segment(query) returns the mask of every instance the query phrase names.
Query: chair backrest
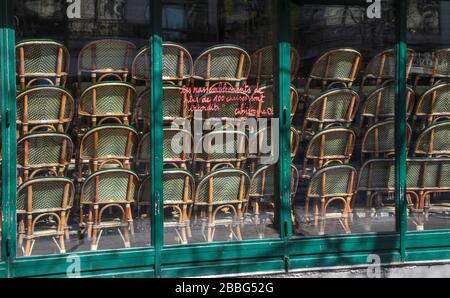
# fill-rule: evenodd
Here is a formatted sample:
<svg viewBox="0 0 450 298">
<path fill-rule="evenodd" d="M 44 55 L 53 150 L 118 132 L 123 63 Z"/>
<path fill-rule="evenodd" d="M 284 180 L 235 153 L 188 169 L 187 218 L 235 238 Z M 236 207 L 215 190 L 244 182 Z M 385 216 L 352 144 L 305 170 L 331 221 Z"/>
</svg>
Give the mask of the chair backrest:
<svg viewBox="0 0 450 298">
<path fill-rule="evenodd" d="M 193 61 L 191 55 L 188 50 L 184 47 L 178 44 L 169 42 L 165 42 L 163 45 L 163 82 L 171 82 L 181 86 L 187 82 L 192 77 L 193 73 Z"/>
<path fill-rule="evenodd" d="M 193 138 L 189 130 L 168 127 L 163 129 L 163 157 L 164 163 L 177 165 L 180 163 L 184 164 L 192 160 L 192 150 Z"/>
<path fill-rule="evenodd" d="M 247 159 L 248 153 L 248 139 L 246 134 L 242 131 L 231 129 L 224 130 L 212 131 L 202 136 L 200 140 L 194 145 L 194 163 L 201 162 L 218 165 L 227 164 L 225 165 L 241 166 L 241 163 Z M 206 169 L 209 171 L 213 169 Z"/>
<path fill-rule="evenodd" d="M 300 145 L 300 134 L 297 129 L 293 126 L 291 126 L 290 129 L 290 142 L 291 160 L 293 160 L 294 159 L 296 155 Z"/>
<path fill-rule="evenodd" d="M 273 47 L 274 46 L 270 45 L 257 50 L 251 55 L 251 64 L 250 79 L 255 80 L 258 87 L 260 83 L 272 83 L 274 75 L 273 62 Z M 291 47 L 290 49 L 291 79 L 292 82 L 295 79 L 297 75 L 299 63 L 299 56 L 298 52 L 295 48 Z"/>
<path fill-rule="evenodd" d="M 194 62 L 194 79 L 197 80 L 204 81 L 206 86 L 209 86 L 210 82 L 218 82 L 222 81 L 227 82 L 234 82 L 237 86 L 248 78 L 251 65 L 250 55 L 243 49 L 235 45 L 218 45 L 204 51 Z"/>
<path fill-rule="evenodd" d="M 450 158 L 450 121 L 446 121 L 438 122 L 431 125 L 423 130 L 417 138 L 416 143 L 414 150 L 414 154 L 417 156 L 440 157 L 445 156 Z"/>
<path fill-rule="evenodd" d="M 425 158 L 415 158 L 407 160 L 407 191 L 440 192 L 450 192 L 450 158 L 431 158 L 427 157 Z"/>
<path fill-rule="evenodd" d="M 356 50 L 349 48 L 343 48 L 341 49 L 336 49 L 328 51 L 320 56 L 314 63 L 310 73 L 305 91 L 308 92 L 312 80 L 318 80 L 322 82 L 322 85 L 326 85 L 328 82 L 333 83 L 339 82 L 344 83 L 346 87 L 350 87 L 355 79 L 359 69 L 361 60 L 361 54 Z"/>
<path fill-rule="evenodd" d="M 170 86 L 163 86 L 163 120 L 166 122 L 172 121 L 177 118 L 186 118 L 190 117 L 190 113 L 188 109 L 188 103 L 189 95 L 185 91 L 183 87 L 174 85 Z"/>
<path fill-rule="evenodd" d="M 251 181 L 249 176 L 243 169 L 223 168 L 211 172 L 204 176 L 200 181 L 196 189 L 195 195 L 194 204 L 228 204 L 247 202 L 250 190 Z"/>
<path fill-rule="evenodd" d="M 251 177 L 251 184 L 250 197 L 268 197 L 272 198 L 275 194 L 275 184 L 276 184 L 274 172 L 275 170 L 273 165 L 265 165 L 257 168 Z"/>
<path fill-rule="evenodd" d="M 16 69 L 19 79 L 19 86 L 21 90 L 28 86 L 40 81 L 45 81 L 54 85 L 64 86 L 66 83 L 69 70 L 69 63 L 70 59 L 69 52 L 65 46 L 53 40 L 26 40 L 19 42 L 16 46 Z"/>
<path fill-rule="evenodd" d="M 249 153 L 250 157 L 259 159 L 258 163 L 263 164 L 270 164 L 278 162 L 279 150 L 278 145 L 279 145 L 276 139 L 272 139 L 272 134 L 276 133 L 276 126 L 267 126 L 262 128 L 261 128 L 255 132 L 254 130 L 249 130 L 248 136 L 249 140 Z"/>
<path fill-rule="evenodd" d="M 307 197 L 326 197 L 330 198 L 341 197 L 348 197 L 354 194 L 357 182 L 357 173 L 354 167 L 347 165 L 329 165 L 320 169 L 313 174 L 310 180 L 307 191 Z"/>
<path fill-rule="evenodd" d="M 18 187 L 17 194 L 17 200 L 16 207 L 17 213 L 25 213 L 29 214 L 51 212 L 64 211 L 70 209 L 73 205 L 74 193 L 75 191 L 73 182 L 69 178 L 63 177 L 40 177 L 28 180 Z"/>
<path fill-rule="evenodd" d="M 291 180 L 290 185 L 291 199 L 293 200 L 295 197 L 298 189 L 300 178 L 300 173 L 297 167 L 293 164 L 291 164 Z"/>
<path fill-rule="evenodd" d="M 315 99 L 310 105 L 306 113 L 303 128 L 303 132 L 309 130 L 313 133 L 331 124 L 338 123 L 346 125 L 350 125 L 355 116 L 359 100 L 359 96 L 354 90 L 347 88 L 339 88 L 337 89 L 332 89 L 324 92 Z"/>
<path fill-rule="evenodd" d="M 16 119 L 19 131 L 22 136 L 34 131 L 42 129 L 62 132 L 66 131 L 73 117 L 74 111 L 74 100 L 71 94 L 65 88 L 54 86 L 39 86 L 25 89 L 17 95 L 16 99 L 17 103 L 17 117 Z"/>
<path fill-rule="evenodd" d="M 43 170 L 52 172 L 54 176 L 63 176 L 67 166 L 69 165 L 71 159 L 73 148 L 73 143 L 70 137 L 64 133 L 52 132 L 34 132 L 36 133 L 29 134 L 19 139 L 17 145 L 17 156 L 18 170 L 25 171 L 24 176 L 24 180 L 31 178 Z"/>
<path fill-rule="evenodd" d="M 198 100 L 200 104 L 200 110 L 205 107 L 204 114 L 204 119 L 213 118 L 217 118 L 222 120 L 233 119 L 241 118 L 247 116 L 246 112 L 246 108 L 250 100 L 250 95 L 246 93 L 237 91 L 233 92 L 212 91 L 205 94 L 201 96 Z M 204 102 L 211 102 L 207 105 L 205 105 Z M 199 109 L 193 106 L 194 110 Z"/>
<path fill-rule="evenodd" d="M 395 155 L 395 125 L 394 120 L 388 120 L 382 122 L 376 123 L 367 129 L 366 133 L 364 134 L 361 147 L 361 151 L 364 155 L 369 155 L 373 158 L 382 157 L 389 157 Z M 408 145 L 410 140 L 411 134 L 411 127 L 406 123 L 406 134 L 407 138 L 406 141 Z"/>
<path fill-rule="evenodd" d="M 150 91 L 147 89 L 140 94 L 136 101 L 135 106 L 133 111 L 134 115 L 133 118 L 136 128 L 138 132 L 143 133 L 147 132 L 150 126 L 150 122 L 151 118 L 150 116 L 151 112 L 150 103 Z M 164 109 L 164 104 L 163 107 Z"/>
<path fill-rule="evenodd" d="M 126 81 L 128 74 L 136 48 L 134 44 L 128 41 L 112 39 L 103 39 L 90 42 L 81 49 L 78 58 L 78 71 L 79 81 L 81 81 L 81 76 L 84 72 L 90 74 L 93 81 L 102 81 L 104 77 L 112 78 L 116 78 L 122 81 Z M 100 75 L 99 79 L 96 75 Z"/>
<path fill-rule="evenodd" d="M 321 167 L 327 163 L 333 161 L 339 161 L 345 163 L 349 161 L 352 155 L 354 147 L 356 136 L 354 131 L 350 129 L 342 127 L 331 127 L 320 131 L 312 137 L 307 146 L 305 154 L 305 158 L 319 162 L 319 167 Z"/>
<path fill-rule="evenodd" d="M 128 169 L 118 168 L 112 169 L 105 169 L 97 171 L 86 178 L 81 188 L 80 199 L 80 204 L 93 204 L 130 203 L 134 201 L 135 194 L 138 189 L 138 176 L 132 171 Z"/>
<path fill-rule="evenodd" d="M 191 173 L 183 169 L 172 168 L 174 169 L 167 169 L 163 171 L 163 198 L 164 204 L 183 203 L 192 203 L 194 194 L 195 188 L 194 178 Z"/>
<path fill-rule="evenodd" d="M 98 165 L 101 169 L 101 164 L 110 161 L 121 165 L 124 167 L 129 167 L 129 163 L 133 156 L 134 149 L 137 139 L 137 132 L 131 126 L 123 125 L 104 125 L 95 127 L 89 130 L 82 138 L 79 152 L 80 156 L 80 163 L 84 160 L 90 161 L 97 165 L 93 166 L 96 171 Z"/>
<path fill-rule="evenodd" d="M 133 107 L 136 90 L 132 85 L 124 82 L 101 82 L 93 85 L 89 87 L 82 93 L 78 103 L 78 115 L 89 117 L 91 120 L 91 126 L 96 126 L 97 124 L 101 124 L 106 120 L 112 120 L 117 123 L 122 124 L 128 124 L 131 111 Z"/>
<path fill-rule="evenodd" d="M 396 99 L 395 84 L 389 84 L 385 86 L 377 89 L 367 96 L 366 100 L 364 102 L 363 107 L 361 113 L 361 127 L 365 127 L 384 120 L 395 117 L 395 107 Z M 409 116 L 412 112 L 414 100 L 414 91 L 410 87 L 406 87 L 406 105 L 407 115 Z"/>
<path fill-rule="evenodd" d="M 249 105 L 249 112 L 248 116 L 260 118 L 270 118 L 275 117 L 274 102 L 273 85 L 268 85 L 255 90 L 250 99 Z M 291 110 L 290 114 L 292 120 L 297 109 L 299 98 L 297 90 L 292 84 L 290 88 L 290 94 Z"/>
<path fill-rule="evenodd" d="M 421 122 L 422 126 L 426 126 L 430 125 L 434 122 L 441 119 L 450 119 L 450 83 L 444 83 L 432 87 L 423 94 L 419 99 L 416 107 L 415 114 L 416 118 Z"/>
<path fill-rule="evenodd" d="M 446 49 L 441 49 L 434 51 L 433 55 L 432 74 L 431 74 L 433 81 L 432 83 L 434 83 L 434 79 L 449 79 L 450 77 L 450 48 L 444 48 Z"/>
<path fill-rule="evenodd" d="M 132 82 L 136 83 L 137 82 L 144 82 L 147 86 L 150 80 L 150 48 L 146 47 L 140 49 L 134 58 L 132 62 L 131 71 L 131 76 Z"/>
<path fill-rule="evenodd" d="M 357 186 L 358 191 L 383 192 L 390 192 L 395 191 L 395 159 L 372 159 L 365 162 L 362 166 L 359 173 L 358 188 Z"/>
</svg>

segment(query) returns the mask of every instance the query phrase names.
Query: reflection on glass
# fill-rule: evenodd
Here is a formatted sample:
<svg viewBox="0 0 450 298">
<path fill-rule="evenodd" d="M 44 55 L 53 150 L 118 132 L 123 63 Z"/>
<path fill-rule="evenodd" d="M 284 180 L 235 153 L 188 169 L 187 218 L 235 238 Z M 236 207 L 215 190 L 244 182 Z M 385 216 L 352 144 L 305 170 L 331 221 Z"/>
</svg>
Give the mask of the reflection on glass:
<svg viewBox="0 0 450 298">
<path fill-rule="evenodd" d="M 450 127 L 449 123 L 450 109 L 448 102 L 450 95 L 449 73 L 450 57 L 450 38 L 448 34 L 448 14 L 450 3 L 443 1 L 427 1 L 408 0 L 408 12 L 407 24 L 408 30 L 407 39 L 408 47 L 412 48 L 416 53 L 411 69 L 411 76 L 408 81 L 408 87 L 413 88 L 415 92 L 413 115 L 408 117 L 408 122 L 412 129 L 411 143 L 408 148 L 407 175 L 408 223 L 408 229 L 415 231 L 439 229 L 448 229 L 450 225 L 450 210 L 449 199 L 450 185 L 448 179 L 450 172 L 450 146 L 449 137 Z"/>
<path fill-rule="evenodd" d="M 151 193 L 144 187 L 152 181 L 149 175 L 149 143 L 147 137 L 150 111 L 148 92 L 149 65 L 143 57 L 148 56 L 147 46 L 149 34 L 149 3 L 145 1 L 75 1 L 66 5 L 64 1 L 26 1 L 15 1 L 17 84 L 17 164 L 18 174 L 17 197 L 17 233 L 18 255 L 23 256 L 150 246 L 149 202 Z"/>
<path fill-rule="evenodd" d="M 273 54 L 271 16 L 273 12 L 270 1 L 185 1 L 181 2 L 163 1 L 163 114 L 165 127 L 163 132 L 164 158 L 164 192 L 165 245 L 279 237 L 274 221 L 274 204 L 278 203 L 275 194 L 275 166 L 278 161 L 278 120 L 274 112 L 273 79 Z M 298 53 L 294 50 L 291 55 L 295 58 L 293 76 L 298 64 Z M 292 100 L 295 104 L 298 98 L 296 90 L 292 88 Z"/>
<path fill-rule="evenodd" d="M 293 82 L 299 95 L 299 101 L 292 120 L 291 137 L 291 153 L 293 164 L 291 176 L 293 220 L 295 236 L 308 236 L 390 231 L 395 231 L 395 174 L 394 167 L 395 143 L 394 128 L 395 86 L 393 82 L 395 75 L 394 29 L 395 21 L 393 1 L 380 1 L 379 18 L 370 18 L 367 12 L 369 4 L 345 5 L 302 4 L 298 1 L 291 1 L 290 9 L 291 13 L 292 45 L 301 53 L 299 73 Z"/>
</svg>

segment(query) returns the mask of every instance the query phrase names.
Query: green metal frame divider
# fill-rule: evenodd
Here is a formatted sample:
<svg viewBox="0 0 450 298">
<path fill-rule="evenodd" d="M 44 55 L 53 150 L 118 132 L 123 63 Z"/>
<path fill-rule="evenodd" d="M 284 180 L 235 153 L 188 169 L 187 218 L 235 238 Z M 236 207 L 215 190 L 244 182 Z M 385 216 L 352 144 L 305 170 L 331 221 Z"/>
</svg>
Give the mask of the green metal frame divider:
<svg viewBox="0 0 450 298">
<path fill-rule="evenodd" d="M 397 59 L 396 90 L 397 101 L 396 110 L 396 180 L 396 201 L 397 207 L 396 233 L 377 233 L 344 235 L 293 239 L 290 215 L 290 151 L 289 147 L 290 109 L 290 17 L 289 0 L 270 0 L 274 12 L 273 19 L 276 34 L 274 57 L 274 92 L 278 100 L 274 109 L 280 120 L 280 159 L 277 166 L 279 179 L 276 190 L 280 198 L 276 203 L 276 223 L 281 238 L 233 242 L 164 246 L 163 188 L 162 137 L 162 31 L 161 26 L 162 0 L 150 0 L 151 34 L 149 41 L 151 62 L 150 104 L 152 116 L 151 129 L 152 188 L 150 193 L 152 202 L 151 217 L 151 235 L 152 247 L 20 258 L 16 258 L 16 220 L 15 216 L 16 176 L 15 89 L 15 70 L 14 29 L 12 25 L 12 0 L 1 0 L 0 5 L 0 52 L 2 129 L 2 153 L 6 158 L 2 166 L 3 229 L 1 250 L 0 277 L 46 276 L 65 277 L 74 257 L 80 260 L 81 276 L 90 277 L 174 277 L 274 271 L 280 272 L 304 268 L 367 264 L 367 255 L 378 254 L 383 263 L 450 258 L 450 230 L 437 231 L 407 232 L 405 196 L 406 183 L 405 102 L 406 78 L 406 0 L 395 1 L 396 18 L 396 43 Z M 301 2 L 315 4 L 336 4 L 336 1 L 321 0 Z M 361 5 L 361 1 L 342 1 L 337 4 L 354 4 Z"/>
</svg>

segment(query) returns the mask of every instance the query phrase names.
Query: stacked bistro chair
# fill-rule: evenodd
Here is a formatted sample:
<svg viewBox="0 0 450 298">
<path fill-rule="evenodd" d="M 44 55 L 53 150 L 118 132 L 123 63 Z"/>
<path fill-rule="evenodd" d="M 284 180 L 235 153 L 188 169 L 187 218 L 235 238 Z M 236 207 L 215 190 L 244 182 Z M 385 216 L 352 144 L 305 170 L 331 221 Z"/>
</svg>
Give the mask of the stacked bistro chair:
<svg viewBox="0 0 450 298">
<path fill-rule="evenodd" d="M 140 176 L 144 176 L 144 177 L 150 174 L 150 161 L 151 151 L 150 153 L 151 146 L 150 133 L 147 133 L 141 137 L 138 144 L 135 159 L 135 167 L 136 171 Z"/>
<path fill-rule="evenodd" d="M 67 82 L 67 78 L 69 71 L 69 60 L 70 62 L 69 52 L 65 46 L 53 40 L 37 39 L 35 40 L 23 40 L 16 45 L 16 51 L 17 63 L 16 68 L 18 80 L 19 82 L 18 87 L 22 89 L 43 81 L 47 84 L 50 84 L 58 86 L 65 86 Z"/>
<path fill-rule="evenodd" d="M 36 176 L 64 176 L 70 163 L 73 149 L 73 144 L 71 139 L 67 134 L 56 132 L 34 132 L 19 139 L 17 145 L 17 163 L 19 178 L 19 183 L 24 182 Z"/>
<path fill-rule="evenodd" d="M 361 109 L 359 123 L 359 133 L 361 134 L 367 130 L 367 128 L 376 123 L 384 121 L 395 117 L 395 103 L 396 101 L 395 84 L 389 84 L 375 90 L 366 97 Z M 414 102 L 414 91 L 408 87 L 406 89 L 406 106 L 407 116 L 409 117 L 412 113 Z"/>
<path fill-rule="evenodd" d="M 368 128 L 363 137 L 361 148 L 361 161 L 364 161 L 368 158 L 387 158 L 395 155 L 395 125 L 394 120 L 389 120 L 385 121 L 376 123 Z M 409 124 L 406 124 L 406 142 L 408 147 L 411 137 L 411 128 Z"/>
<path fill-rule="evenodd" d="M 191 115 L 189 111 L 188 100 L 188 94 L 184 88 L 176 85 L 167 85 L 163 87 L 163 102 L 164 100 L 163 109 L 163 121 L 168 124 L 177 119 L 190 119 Z"/>
<path fill-rule="evenodd" d="M 234 129 L 226 129 L 224 130 L 215 130 L 204 135 L 200 139 L 194 146 L 193 165 L 192 167 L 197 176 L 201 176 L 214 170 L 221 167 L 226 167 L 243 168 L 248 156 L 248 137 L 244 132 Z"/>
<path fill-rule="evenodd" d="M 182 46 L 178 44 L 169 42 L 163 42 L 163 82 L 176 84 L 181 87 L 184 86 L 188 86 L 192 83 L 190 81 L 193 74 L 194 65 L 192 57 L 188 50 Z"/>
<path fill-rule="evenodd" d="M 268 85 L 257 89 L 255 91 L 251 97 L 251 100 L 248 105 L 249 109 L 249 112 L 248 116 L 252 117 L 261 118 L 270 118 L 275 117 L 273 86 L 272 85 Z M 296 111 L 299 99 L 298 93 L 295 87 L 291 85 L 290 92 L 290 103 L 291 109 L 290 116 L 292 121 Z"/>
<path fill-rule="evenodd" d="M 439 157 L 450 157 L 450 120 L 445 120 L 447 121 L 438 122 L 431 125 L 426 128 L 421 132 L 417 138 L 416 143 L 414 150 L 414 156 Z"/>
<path fill-rule="evenodd" d="M 339 123 L 347 127 L 349 127 L 355 118 L 356 112 L 358 106 L 359 98 L 358 94 L 353 90 L 348 88 L 338 88 L 336 89 L 328 90 L 316 97 L 311 103 L 307 109 L 302 128 L 302 139 L 304 140 L 313 135 L 318 131 L 333 124 Z"/>
<path fill-rule="evenodd" d="M 107 167 L 115 167 L 130 168 L 133 157 L 134 151 L 137 141 L 137 131 L 132 127 L 127 125 L 117 124 L 103 125 L 97 126 L 87 131 L 81 140 L 80 144 L 78 160 L 78 178 L 82 181 L 84 177 L 100 169 Z"/>
<path fill-rule="evenodd" d="M 291 163 L 291 176 L 290 187 L 290 191 L 291 197 L 290 195 L 291 205 L 291 219 L 293 223 L 295 228 L 299 228 L 299 221 L 296 215 L 295 208 L 295 198 L 299 187 L 300 177 L 300 173 L 298 169 L 295 165 Z"/>
<path fill-rule="evenodd" d="M 214 240 L 215 233 L 217 225 L 224 225 L 229 227 L 229 239 L 242 240 L 241 229 L 241 225 L 243 225 L 243 208 L 248 201 L 250 190 L 251 180 L 247 172 L 241 169 L 233 168 L 218 168 L 206 174 L 198 183 L 195 192 L 194 203 L 197 208 L 200 208 L 202 224 L 202 233 L 206 241 L 211 242 Z M 219 211 L 224 211 L 225 216 L 219 219 L 216 218 Z"/>
<path fill-rule="evenodd" d="M 163 161 L 165 166 L 169 166 L 177 168 L 187 169 L 190 168 L 192 159 L 192 147 L 193 139 L 192 134 L 188 130 L 176 128 L 167 127 L 163 129 Z"/>
<path fill-rule="evenodd" d="M 305 213 L 309 217 L 310 200 L 313 200 L 313 214 L 314 224 L 318 229 L 318 234 L 321 235 L 325 234 L 326 218 L 337 218 L 341 224 L 346 233 L 351 233 L 348 222 L 351 216 L 352 209 L 351 208 L 355 192 L 357 181 L 357 172 L 352 166 L 339 164 L 330 164 L 318 170 L 314 173 L 309 181 L 306 194 Z M 327 213 L 328 207 L 335 202 L 342 202 L 342 211 L 334 213 Z"/>
<path fill-rule="evenodd" d="M 395 49 L 389 49 L 381 52 L 374 56 L 368 63 L 363 74 L 359 90 L 360 94 L 365 97 L 371 93 L 375 90 L 381 87 L 385 82 L 396 79 L 395 78 L 396 65 L 395 60 Z M 411 70 L 414 57 L 414 51 L 411 49 L 407 49 L 407 59 L 406 78 L 408 78 Z"/>
<path fill-rule="evenodd" d="M 251 64 L 251 60 L 249 54 L 243 49 L 235 45 L 219 45 L 210 48 L 203 52 L 194 62 L 194 71 L 193 78 L 196 83 L 209 87 L 215 83 L 224 82 L 234 83 L 234 87 L 238 87 L 247 81 L 250 72 Z"/>
<path fill-rule="evenodd" d="M 134 86 L 138 84 L 143 83 L 145 88 L 148 89 L 150 82 L 150 50 L 147 46 L 138 51 L 132 62 L 131 71 L 131 81 Z"/>
<path fill-rule="evenodd" d="M 25 89 L 17 95 L 17 115 L 16 119 L 18 132 L 18 136 L 21 137 L 33 132 L 43 130 L 50 131 L 67 132 L 69 126 L 72 120 L 74 112 L 74 100 L 72 96 L 66 89 L 56 86 L 47 85 L 45 86 L 38 86 Z"/>
<path fill-rule="evenodd" d="M 356 50 L 349 48 L 331 50 L 321 55 L 314 63 L 311 70 L 301 97 L 302 101 L 307 102 L 325 90 L 340 86 L 351 88 L 353 83 L 357 76 L 361 60 L 361 54 Z M 317 81 L 320 86 L 314 86 Z"/>
<path fill-rule="evenodd" d="M 322 130 L 315 134 L 308 143 L 304 155 L 304 159 L 302 171 L 302 178 L 309 179 L 311 175 L 307 173 L 310 168 L 309 166 L 311 163 L 311 172 L 313 173 L 318 169 L 332 162 L 349 163 L 355 143 L 356 135 L 354 131 L 348 128 L 339 126 L 337 127 L 330 127 Z"/>
<path fill-rule="evenodd" d="M 136 101 L 133 111 L 133 120 L 134 126 L 138 132 L 141 137 L 144 134 L 149 131 L 150 125 L 150 91 L 145 89 L 139 96 Z"/>
<path fill-rule="evenodd" d="M 87 230 L 88 238 L 91 242 L 90 246 L 93 251 L 97 250 L 100 238 L 104 229 L 111 228 L 117 228 L 122 238 L 125 247 L 130 247 L 130 230 L 133 234 L 133 220 L 131 208 L 135 200 L 135 196 L 138 190 L 138 177 L 132 170 L 121 168 L 100 169 L 87 177 L 81 188 L 80 195 L 80 226 L 86 226 Z M 115 209 L 120 211 L 120 219 L 108 217 L 106 210 L 111 210 Z M 86 219 L 83 213 L 84 211 L 84 206 L 88 206 L 88 215 Z"/>
<path fill-rule="evenodd" d="M 450 48 L 446 48 L 444 49 L 436 50 L 432 56 L 432 62 L 431 73 L 425 74 L 417 75 L 414 82 L 414 87 L 418 95 L 421 95 L 425 91 L 435 84 L 437 84 L 444 80 L 450 80 Z M 424 85 L 419 85 L 420 81 L 424 78 L 428 79 L 428 84 Z"/>
<path fill-rule="evenodd" d="M 78 86 L 81 90 L 85 89 L 81 85 L 83 75 L 88 75 L 92 83 L 103 81 L 107 78 L 109 80 L 113 79 L 121 81 L 127 81 L 133 57 L 134 57 L 136 48 L 134 44 L 128 41 L 111 39 L 103 39 L 90 42 L 81 49 L 78 58 Z"/>
<path fill-rule="evenodd" d="M 249 80 L 257 86 L 270 84 L 273 83 L 274 72 L 273 65 L 273 46 L 267 46 L 257 50 L 251 56 L 251 68 Z M 295 80 L 298 71 L 299 63 L 299 54 L 296 49 L 291 47 L 290 51 L 291 71 L 291 81 Z"/>
<path fill-rule="evenodd" d="M 435 122 L 445 119 L 450 119 L 450 83 L 437 84 L 439 85 L 434 86 L 421 95 L 417 103 L 414 115 L 415 124 L 417 129 L 423 129 L 429 126 Z"/>
<path fill-rule="evenodd" d="M 69 179 L 65 177 L 36 177 L 26 181 L 18 187 L 16 208 L 18 219 L 18 244 L 23 250 L 24 256 L 31 256 L 36 239 L 46 237 L 51 237 L 60 253 L 66 253 L 64 237 L 67 231 L 67 223 L 70 210 L 73 206 L 74 196 L 75 192 L 73 182 Z M 46 220 L 52 217 L 52 221 Z M 25 240 L 25 247 L 22 246 Z"/>
</svg>

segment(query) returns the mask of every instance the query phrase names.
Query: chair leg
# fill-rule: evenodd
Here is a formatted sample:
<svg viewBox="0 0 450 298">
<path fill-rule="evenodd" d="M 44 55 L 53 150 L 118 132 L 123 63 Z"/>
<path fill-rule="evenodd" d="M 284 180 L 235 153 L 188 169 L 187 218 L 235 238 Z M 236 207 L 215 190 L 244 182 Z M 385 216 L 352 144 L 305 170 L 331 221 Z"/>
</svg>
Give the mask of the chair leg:
<svg viewBox="0 0 450 298">
<path fill-rule="evenodd" d="M 25 234 L 25 226 L 24 221 L 22 218 L 19 222 L 19 232 L 18 243 L 19 247 L 22 247 Z"/>
<path fill-rule="evenodd" d="M 208 206 L 208 236 L 207 240 L 208 242 L 212 242 L 213 241 L 215 226 L 215 218 L 213 218 L 213 213 L 212 206 Z"/>
<path fill-rule="evenodd" d="M 325 220 L 326 212 L 326 207 L 325 209 L 326 204 L 324 203 L 326 203 L 324 198 L 321 199 L 320 216 L 320 222 L 319 235 L 323 235 L 325 234 L 325 230 L 326 218 Z"/>
<path fill-rule="evenodd" d="M 26 241 L 25 252 L 25 256 L 30 256 L 32 251 L 32 248 L 34 240 L 30 239 L 27 239 Z"/>
<path fill-rule="evenodd" d="M 130 248 L 131 246 L 129 233 L 129 229 L 131 228 L 129 225 L 124 227 L 122 233 L 123 231 L 124 243 L 125 248 Z"/>
<path fill-rule="evenodd" d="M 66 252 L 65 245 L 65 237 L 64 239 L 65 235 L 63 234 L 59 236 L 59 243 L 60 249 L 60 253 L 64 253 Z"/>
<path fill-rule="evenodd" d="M 94 225 L 92 229 L 91 241 L 91 245 L 90 250 L 93 251 L 97 251 L 98 247 L 97 238 L 98 233 L 98 229 L 97 225 Z"/>
</svg>

